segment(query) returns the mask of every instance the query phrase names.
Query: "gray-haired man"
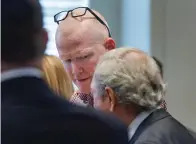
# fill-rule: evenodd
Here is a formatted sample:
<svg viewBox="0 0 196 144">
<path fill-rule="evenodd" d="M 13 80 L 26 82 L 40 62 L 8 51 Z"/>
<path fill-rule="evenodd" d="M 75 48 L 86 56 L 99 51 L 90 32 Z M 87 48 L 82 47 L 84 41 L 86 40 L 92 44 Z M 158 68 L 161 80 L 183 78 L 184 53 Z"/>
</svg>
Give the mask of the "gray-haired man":
<svg viewBox="0 0 196 144">
<path fill-rule="evenodd" d="M 94 106 L 98 108 L 108 112 L 112 112 L 120 118 L 127 125 L 129 133 L 129 144 L 180 144 L 185 143 L 192 144 L 196 143 L 193 138 L 185 127 L 176 120 L 167 112 L 163 108 L 158 108 L 160 104 L 163 100 L 163 96 L 165 93 L 165 85 L 162 78 L 160 74 L 160 70 L 154 60 L 143 52 L 137 49 L 123 48 L 119 48 L 108 52 L 101 58 L 96 68 L 92 82 L 91 87 L 94 99 Z"/>
</svg>

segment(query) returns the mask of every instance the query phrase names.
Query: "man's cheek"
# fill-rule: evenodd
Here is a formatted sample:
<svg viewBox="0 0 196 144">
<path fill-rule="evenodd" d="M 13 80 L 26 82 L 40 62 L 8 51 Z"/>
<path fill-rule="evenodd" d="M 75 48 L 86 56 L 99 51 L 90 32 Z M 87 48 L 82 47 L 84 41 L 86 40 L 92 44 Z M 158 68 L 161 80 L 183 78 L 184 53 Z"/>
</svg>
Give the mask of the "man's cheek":
<svg viewBox="0 0 196 144">
<path fill-rule="evenodd" d="M 96 65 L 91 63 L 92 64 L 88 64 L 86 68 L 85 66 L 85 71 L 91 74 L 92 75 L 93 75 L 96 67 Z"/>
<path fill-rule="evenodd" d="M 65 69 L 68 74 L 73 81 L 73 76 L 71 68 L 66 68 L 68 69 Z"/>
<path fill-rule="evenodd" d="M 95 69 L 98 63 L 98 61 L 94 61 L 92 65 L 93 69 Z"/>
<path fill-rule="evenodd" d="M 99 60 L 99 57 L 94 57 L 88 62 L 92 65 L 91 66 L 95 67 L 97 64 Z"/>
</svg>

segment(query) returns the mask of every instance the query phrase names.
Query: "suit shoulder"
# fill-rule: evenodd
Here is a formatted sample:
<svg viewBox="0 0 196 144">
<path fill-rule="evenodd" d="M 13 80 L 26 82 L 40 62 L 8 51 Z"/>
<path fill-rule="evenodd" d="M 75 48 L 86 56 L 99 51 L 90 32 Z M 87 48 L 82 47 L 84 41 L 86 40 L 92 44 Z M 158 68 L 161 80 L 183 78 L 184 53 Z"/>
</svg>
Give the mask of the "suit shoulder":
<svg viewBox="0 0 196 144">
<path fill-rule="evenodd" d="M 73 107 L 70 109 L 72 109 L 71 113 L 73 116 L 80 117 L 84 119 L 88 119 L 89 120 L 94 121 L 101 124 L 106 125 L 109 127 L 120 129 L 126 129 L 126 126 L 119 120 L 114 116 L 111 114 L 107 114 L 103 112 L 99 111 L 96 110 L 91 108 L 87 108 L 80 106 L 71 105 L 70 107 Z"/>
<path fill-rule="evenodd" d="M 171 116 L 166 118 L 165 118 L 156 122 L 151 125 L 150 124 L 140 136 L 138 142 L 148 142 L 148 141 L 155 144 L 157 143 L 166 144 L 164 143 L 169 143 L 175 141 L 175 142 L 180 144 L 181 143 L 185 143 L 194 144 L 195 142 L 195 141 L 186 128 L 179 122 Z"/>
<path fill-rule="evenodd" d="M 97 136 L 104 137 L 104 141 L 109 143 L 120 144 L 127 144 L 128 142 L 128 140 L 127 129 L 123 123 L 113 116 L 102 112 L 97 111 L 93 109 L 82 107 L 73 105 L 71 106 L 70 107 L 70 112 L 69 110 L 68 115 L 65 119 L 65 121 L 70 121 L 69 125 L 70 125 L 72 129 L 76 129 L 80 128 L 81 129 L 76 131 L 80 132 L 78 131 L 82 130 L 81 134 L 82 133 L 86 133 L 89 137 L 97 139 Z M 72 123 L 72 127 L 71 125 Z"/>
</svg>

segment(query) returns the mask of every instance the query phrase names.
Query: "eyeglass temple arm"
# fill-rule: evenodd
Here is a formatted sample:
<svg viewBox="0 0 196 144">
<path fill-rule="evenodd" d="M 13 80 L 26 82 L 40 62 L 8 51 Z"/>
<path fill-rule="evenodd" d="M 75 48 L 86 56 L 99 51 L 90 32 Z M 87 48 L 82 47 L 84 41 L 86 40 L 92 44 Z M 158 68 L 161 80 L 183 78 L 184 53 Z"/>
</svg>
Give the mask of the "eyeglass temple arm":
<svg viewBox="0 0 196 144">
<path fill-rule="evenodd" d="M 111 37 L 111 35 L 110 31 L 108 27 L 101 18 L 100 18 L 89 8 L 88 10 L 98 19 L 101 24 L 105 25 L 109 33 L 109 37 Z"/>
</svg>

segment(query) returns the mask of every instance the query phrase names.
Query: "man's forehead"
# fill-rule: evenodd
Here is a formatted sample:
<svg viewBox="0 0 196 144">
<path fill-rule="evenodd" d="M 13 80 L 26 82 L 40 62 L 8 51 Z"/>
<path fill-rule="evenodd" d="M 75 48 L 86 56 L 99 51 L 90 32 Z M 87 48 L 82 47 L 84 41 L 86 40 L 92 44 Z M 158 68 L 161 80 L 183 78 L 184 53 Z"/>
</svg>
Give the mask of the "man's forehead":
<svg viewBox="0 0 196 144">
<path fill-rule="evenodd" d="M 87 13 L 83 16 L 79 17 L 73 17 L 69 14 L 67 18 L 59 23 L 57 31 L 62 32 L 62 31 L 67 32 L 71 32 L 75 29 L 79 29 L 87 27 L 88 24 L 89 26 L 89 22 L 90 24 L 92 19 L 97 19 L 91 14 L 88 13 L 90 12 L 85 12 Z M 91 25 L 92 27 L 92 24 Z"/>
<path fill-rule="evenodd" d="M 67 18 L 59 23 L 56 33 L 56 37 L 61 37 L 63 35 L 73 35 L 74 32 L 79 33 L 76 35 L 81 35 L 82 33 L 82 36 L 87 35 L 88 32 L 88 35 L 93 35 L 97 33 L 97 29 L 99 29 L 99 31 L 101 31 L 105 32 L 105 27 L 99 23 L 93 15 L 88 11 L 86 11 L 85 15 L 81 17 L 75 17 L 73 18 L 70 13 Z M 96 13 L 107 25 L 107 23 L 102 15 L 95 11 L 93 12 Z M 101 26 L 101 30 L 100 28 Z"/>
<path fill-rule="evenodd" d="M 82 43 L 96 42 L 99 37 L 95 33 L 93 29 L 90 29 L 92 28 L 87 26 L 89 25 L 82 24 L 80 25 L 75 26 L 75 28 L 66 28 L 61 30 L 59 29 L 56 34 L 56 40 L 57 46 L 60 45 L 71 45 L 75 44 L 74 45 Z"/>
<path fill-rule="evenodd" d="M 73 34 L 67 35 L 62 34 L 61 36 L 57 37 L 56 42 L 57 47 L 60 54 L 64 59 L 68 57 L 72 57 L 76 55 L 80 55 L 85 53 L 88 52 L 93 51 L 92 49 L 96 47 L 96 45 L 101 44 L 103 43 L 97 38 L 91 35 L 87 32 L 83 33 L 79 32 L 80 33 L 76 32 L 71 33 Z"/>
<path fill-rule="evenodd" d="M 67 53 L 61 52 L 60 55 L 61 59 L 64 60 L 71 59 L 82 56 L 86 56 L 85 55 L 90 53 L 93 52 L 93 48 L 91 47 L 87 47 L 89 48 L 80 48 L 76 49 L 78 48 L 71 49 L 67 51 L 65 52 Z"/>
</svg>

